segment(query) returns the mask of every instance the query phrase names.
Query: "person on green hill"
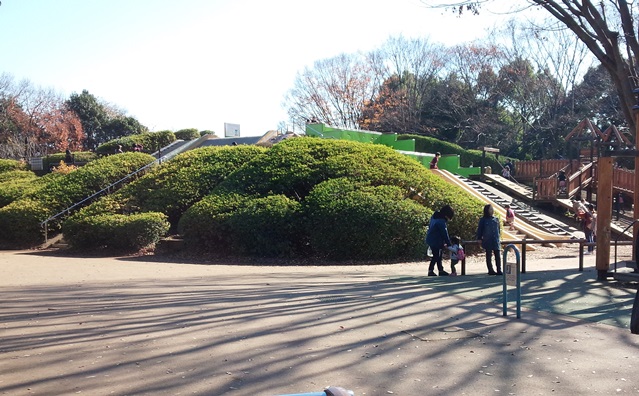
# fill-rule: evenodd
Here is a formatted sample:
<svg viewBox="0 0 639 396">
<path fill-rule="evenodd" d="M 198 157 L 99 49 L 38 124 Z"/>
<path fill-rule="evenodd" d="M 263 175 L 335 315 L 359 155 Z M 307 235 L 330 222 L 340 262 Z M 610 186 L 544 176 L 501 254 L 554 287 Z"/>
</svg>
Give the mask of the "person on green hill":
<svg viewBox="0 0 639 396">
<path fill-rule="evenodd" d="M 440 152 L 436 152 L 435 156 L 431 161 L 429 167 L 431 169 L 438 169 L 438 162 L 440 158 L 441 154 Z"/>
<path fill-rule="evenodd" d="M 73 157 L 72 153 L 68 147 L 65 152 L 65 157 L 64 161 L 66 165 L 71 165 L 73 162 Z"/>
<path fill-rule="evenodd" d="M 484 205 L 483 217 L 480 218 L 476 235 L 476 239 L 479 241 L 486 252 L 486 264 L 489 275 L 502 275 L 501 266 L 500 249 L 501 251 L 500 228 L 500 222 L 494 215 L 494 210 L 491 204 Z M 494 254 L 495 260 L 496 272 L 493 267 L 492 262 L 492 257 Z"/>
<path fill-rule="evenodd" d="M 439 276 L 446 276 L 450 275 L 443 269 L 442 259 L 443 253 L 443 249 L 451 245 L 451 243 L 447 227 L 447 221 L 452 219 L 454 216 L 454 211 L 451 206 L 445 205 L 440 210 L 435 212 L 431 217 L 426 237 L 426 242 L 432 251 L 432 255 L 429 267 L 428 276 L 438 276 L 434 271 L 435 265 L 437 265 Z"/>
</svg>

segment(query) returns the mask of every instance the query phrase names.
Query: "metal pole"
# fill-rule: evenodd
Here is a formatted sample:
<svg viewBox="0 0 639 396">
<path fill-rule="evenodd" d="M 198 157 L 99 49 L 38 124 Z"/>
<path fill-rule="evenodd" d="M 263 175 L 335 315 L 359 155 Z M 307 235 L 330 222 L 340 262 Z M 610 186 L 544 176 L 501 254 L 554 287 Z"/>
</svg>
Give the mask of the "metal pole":
<svg viewBox="0 0 639 396">
<path fill-rule="evenodd" d="M 503 292 L 503 316 L 507 316 L 507 286 L 510 285 L 516 286 L 516 299 L 517 307 L 516 314 L 518 319 L 521 318 L 521 273 L 520 269 L 521 267 L 520 252 L 514 244 L 509 244 L 504 248 L 502 264 L 503 264 L 503 274 L 502 278 Z M 509 250 L 512 250 L 515 254 L 516 261 L 514 264 L 508 263 L 507 256 Z M 513 280 L 513 274 L 515 279 Z"/>
</svg>

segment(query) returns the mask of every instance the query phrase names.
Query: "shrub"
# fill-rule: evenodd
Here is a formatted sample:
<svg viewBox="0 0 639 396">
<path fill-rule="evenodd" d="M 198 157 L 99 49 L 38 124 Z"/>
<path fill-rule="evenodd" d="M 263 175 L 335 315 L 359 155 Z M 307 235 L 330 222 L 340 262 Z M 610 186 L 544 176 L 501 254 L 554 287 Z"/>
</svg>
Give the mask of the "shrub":
<svg viewBox="0 0 639 396">
<path fill-rule="evenodd" d="M 228 224 L 228 220 L 248 197 L 238 194 L 211 194 L 202 199 L 187 210 L 180 220 L 178 226 L 178 231 L 183 237 L 185 243 L 189 248 L 227 253 L 233 250 L 227 244 L 231 230 Z"/>
<path fill-rule="evenodd" d="M 296 254 L 300 236 L 299 232 L 301 207 L 300 203 L 281 195 L 275 195 L 259 198 L 231 194 L 233 195 L 211 195 L 194 205 L 180 221 L 180 227 L 183 231 L 185 243 L 190 247 L 224 254 L 229 253 L 267 257 L 290 257 Z"/>
<path fill-rule="evenodd" d="M 53 173 L 68 174 L 78 169 L 78 167 L 74 165 L 69 165 L 64 162 L 65 161 L 60 161 L 59 165 L 51 167 L 51 172 Z"/>
<path fill-rule="evenodd" d="M 160 212 L 168 215 L 169 222 L 175 226 L 185 210 L 211 192 L 212 189 L 231 174 L 253 158 L 262 154 L 266 149 L 259 147 L 242 145 L 233 147 L 205 147 L 185 152 L 156 168 L 141 178 L 123 188 L 111 196 L 103 198 L 83 210 L 94 214 L 103 213 L 117 213 L 124 214 L 142 212 Z"/>
<path fill-rule="evenodd" d="M 127 153 L 113 156 L 94 161 L 79 169 L 66 175 L 46 177 L 37 187 L 27 192 L 19 199 L 14 201 L 0 209 L 0 244 L 6 246 L 27 247 L 42 240 L 42 234 L 40 228 L 40 222 L 98 191 L 123 178 L 130 173 L 153 161 L 153 157 L 140 153 Z M 53 231 L 57 226 L 57 222 L 49 225 Z"/>
<path fill-rule="evenodd" d="M 179 232 L 183 234 L 185 242 L 193 246 L 205 244 L 219 252 L 264 255 L 274 254 L 263 244 L 260 249 L 247 247 L 235 240 L 254 240 L 258 237 L 242 231 L 251 222 L 260 223 L 258 219 L 251 218 L 245 209 L 255 212 L 268 205 L 264 198 L 278 196 L 280 206 L 286 206 L 281 202 L 288 199 L 290 221 L 296 220 L 298 226 L 293 233 L 287 227 L 289 246 L 276 249 L 278 255 L 298 254 L 308 248 L 320 256 L 339 260 L 410 257 L 418 257 L 422 254 L 425 229 L 430 213 L 446 204 L 452 205 L 459 213 L 450 224 L 450 229 L 464 238 L 472 238 L 483 207 L 481 202 L 469 196 L 456 186 L 450 186 L 416 161 L 404 156 L 385 146 L 308 138 L 291 140 L 278 144 L 233 173 L 208 196 L 187 210 L 179 223 Z M 290 202 L 299 202 L 303 210 L 299 215 Z M 277 244 L 283 237 L 271 238 L 271 244 Z M 420 195 L 419 203 L 406 198 Z M 270 237 L 266 231 L 261 237 Z"/>
<path fill-rule="evenodd" d="M 43 230 L 40 226 L 40 222 L 46 218 L 51 213 L 44 203 L 33 199 L 19 199 L 0 209 L 0 248 L 5 249 L 13 249 L 30 247 L 40 242 L 43 237 Z"/>
<path fill-rule="evenodd" d="M 315 187 L 306 200 L 306 210 L 308 219 L 307 230 L 313 250 L 318 256 L 338 260 L 415 258 L 422 257 L 425 253 L 423 240 L 427 223 L 432 211 L 411 200 L 404 198 L 402 189 L 395 186 L 359 187 L 350 180 L 343 178 L 326 181 Z"/>
<path fill-rule="evenodd" d="M 397 153 L 391 148 L 380 145 L 365 144 L 340 140 L 328 140 L 316 138 L 300 138 L 286 140 L 274 146 L 263 155 L 255 159 L 240 169 L 220 185 L 220 189 L 230 192 L 237 192 L 252 195 L 282 194 L 302 201 L 314 186 L 325 180 L 338 177 L 346 177 L 377 185 L 385 184 L 400 185 L 406 188 L 411 187 L 420 190 L 424 185 L 424 179 L 420 176 L 426 174 L 425 168 L 416 161 Z"/>
<path fill-rule="evenodd" d="M 36 179 L 37 175 L 33 172 L 29 170 L 9 170 L 0 173 L 0 183 L 9 181 L 22 180 L 29 180 Z"/>
<path fill-rule="evenodd" d="M 196 139 L 200 137 L 200 134 L 198 130 L 194 128 L 190 128 L 188 129 L 183 129 L 176 132 L 175 131 L 175 135 L 176 139 L 179 139 L 187 141 Z"/>
<path fill-rule="evenodd" d="M 26 193 L 37 187 L 40 181 L 34 173 L 30 171 L 22 171 L 19 170 L 15 171 L 0 173 L 0 207 L 5 206 L 24 195 Z"/>
<path fill-rule="evenodd" d="M 301 244 L 298 238 L 303 237 L 300 231 L 301 221 L 301 204 L 296 201 L 282 195 L 272 195 L 262 198 L 256 198 L 252 197 L 244 201 L 242 205 L 235 211 L 229 219 L 229 226 L 234 236 L 234 250 L 241 254 L 271 257 L 290 257 L 296 255 Z"/>
<path fill-rule="evenodd" d="M 64 223 L 63 232 L 71 248 L 78 249 L 108 249 L 118 251 L 136 251 L 158 242 L 168 231 L 169 225 L 164 214 L 150 212 L 131 215 L 106 214 L 102 215 L 81 217 L 75 216 Z"/>
<path fill-rule="evenodd" d="M 27 164 L 23 161 L 14 160 L 10 159 L 0 159 L 0 173 L 17 170 L 27 170 Z"/>
<path fill-rule="evenodd" d="M 137 144 L 142 145 L 142 151 L 146 153 L 152 153 L 174 142 L 176 138 L 173 132 L 166 130 L 168 131 L 151 132 L 127 136 L 109 141 L 97 147 L 96 153 L 100 155 L 109 155 L 115 153 L 118 145 L 122 146 L 123 151 L 133 151 L 133 147 Z"/>
</svg>

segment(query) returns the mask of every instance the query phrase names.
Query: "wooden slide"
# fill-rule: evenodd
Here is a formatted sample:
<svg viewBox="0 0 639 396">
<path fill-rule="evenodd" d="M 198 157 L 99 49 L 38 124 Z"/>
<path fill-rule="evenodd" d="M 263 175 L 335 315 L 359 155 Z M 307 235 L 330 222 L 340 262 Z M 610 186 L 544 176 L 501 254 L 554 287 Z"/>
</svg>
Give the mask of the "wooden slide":
<svg viewBox="0 0 639 396">
<path fill-rule="evenodd" d="M 511 231 L 507 229 L 502 228 L 502 241 L 521 241 L 523 238 L 542 241 L 547 240 L 570 239 L 570 237 L 553 234 L 542 230 L 527 223 L 521 218 L 517 218 L 515 222 L 515 231 Z M 495 215 L 499 216 L 501 219 L 505 219 L 506 215 L 505 209 L 472 188 L 447 170 L 431 170 L 436 174 L 444 179 L 449 183 L 453 184 L 464 190 L 486 204 L 491 204 L 494 209 Z M 531 245 L 526 245 L 528 250 L 535 250 Z"/>
</svg>

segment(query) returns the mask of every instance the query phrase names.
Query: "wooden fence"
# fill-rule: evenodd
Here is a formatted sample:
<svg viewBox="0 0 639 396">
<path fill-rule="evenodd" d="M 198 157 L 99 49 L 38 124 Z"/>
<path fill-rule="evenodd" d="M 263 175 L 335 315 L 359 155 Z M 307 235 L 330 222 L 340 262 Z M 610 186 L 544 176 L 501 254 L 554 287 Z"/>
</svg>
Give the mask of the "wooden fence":
<svg viewBox="0 0 639 396">
<path fill-rule="evenodd" d="M 514 176 L 517 181 L 524 182 L 533 182 L 535 194 L 534 198 L 543 200 L 552 199 L 559 197 L 571 197 L 577 192 L 592 183 L 596 186 L 597 180 L 597 168 L 596 163 L 590 163 L 583 165 L 577 160 L 553 160 L 536 160 L 534 161 L 521 161 L 517 162 Z M 616 167 L 613 171 L 613 188 L 631 195 L 630 199 L 632 199 L 635 176 L 634 171 Z M 560 170 L 564 170 L 567 177 L 566 193 L 559 196 L 559 183 L 557 179 L 557 175 Z"/>
</svg>

